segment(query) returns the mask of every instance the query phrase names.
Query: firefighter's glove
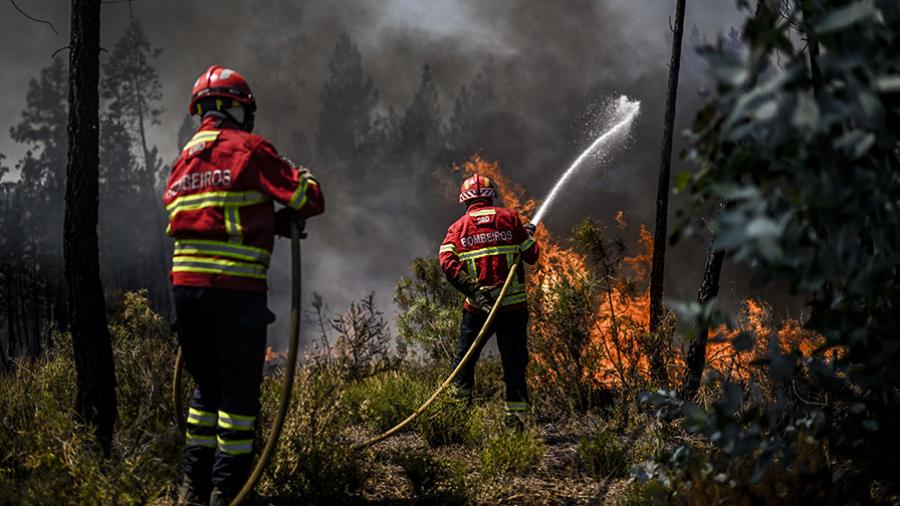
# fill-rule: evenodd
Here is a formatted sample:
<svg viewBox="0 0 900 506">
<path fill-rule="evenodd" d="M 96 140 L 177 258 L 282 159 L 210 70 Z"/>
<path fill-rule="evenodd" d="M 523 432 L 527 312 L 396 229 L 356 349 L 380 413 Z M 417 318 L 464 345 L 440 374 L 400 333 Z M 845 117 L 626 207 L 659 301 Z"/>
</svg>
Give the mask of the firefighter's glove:
<svg viewBox="0 0 900 506">
<path fill-rule="evenodd" d="M 487 313 L 491 311 L 497 300 L 499 293 L 499 287 L 487 286 L 483 286 L 478 289 L 473 298 L 473 300 L 478 308 Z"/>
<path fill-rule="evenodd" d="M 536 228 L 536 225 L 532 223 L 527 223 L 529 224 L 524 225 L 525 230 L 528 232 L 529 236 L 533 236 L 535 232 Z"/>
<path fill-rule="evenodd" d="M 291 236 L 291 226 L 293 222 L 298 224 L 301 239 L 307 235 L 304 233 L 305 225 L 305 219 L 301 217 L 299 212 L 291 208 L 285 207 L 275 213 L 275 234 L 281 237 L 290 238 Z"/>
<path fill-rule="evenodd" d="M 479 288 L 477 281 L 470 277 L 466 271 L 460 270 L 456 276 L 451 280 L 451 284 L 458 290 L 468 297 L 470 298 L 474 298 Z"/>
</svg>

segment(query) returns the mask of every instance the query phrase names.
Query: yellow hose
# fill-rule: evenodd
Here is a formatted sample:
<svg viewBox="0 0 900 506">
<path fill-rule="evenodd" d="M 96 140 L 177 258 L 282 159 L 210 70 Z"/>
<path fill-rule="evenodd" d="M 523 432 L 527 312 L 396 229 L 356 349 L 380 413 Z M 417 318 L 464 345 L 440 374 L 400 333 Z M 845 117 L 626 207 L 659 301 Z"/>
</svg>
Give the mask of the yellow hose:
<svg viewBox="0 0 900 506">
<path fill-rule="evenodd" d="M 254 488 L 269 461 L 274 454 L 290 404 L 297 359 L 299 339 L 300 305 L 301 288 L 300 245 L 301 232 L 297 223 L 291 222 L 292 273 L 291 309 L 290 324 L 290 342 L 279 407 L 264 448 L 249 478 L 229 506 L 238 506 Z"/>
<path fill-rule="evenodd" d="M 230 506 L 239 506 L 255 486 L 272 456 L 277 445 L 290 404 L 295 373 L 299 341 L 300 306 L 301 284 L 301 255 L 300 247 L 301 231 L 297 223 L 292 222 L 291 227 L 292 273 L 291 308 L 290 323 L 290 338 L 289 349 L 281 391 L 279 407 L 264 448 L 245 484 L 230 504 Z M 174 409 L 179 421 L 179 426 L 183 428 L 184 423 L 179 414 L 183 414 L 181 391 L 183 356 L 182 350 L 179 348 L 176 358 L 172 392 Z"/>
<path fill-rule="evenodd" d="M 432 395 L 421 406 L 405 419 L 390 429 L 381 434 L 353 447 L 354 450 L 361 450 L 378 443 L 396 434 L 425 412 L 436 399 L 452 382 L 475 353 L 482 341 L 486 338 L 488 330 L 491 326 L 518 268 L 521 259 L 517 256 L 509 270 L 508 275 L 494 304 L 485 322 L 476 338 L 457 366 Z"/>
</svg>

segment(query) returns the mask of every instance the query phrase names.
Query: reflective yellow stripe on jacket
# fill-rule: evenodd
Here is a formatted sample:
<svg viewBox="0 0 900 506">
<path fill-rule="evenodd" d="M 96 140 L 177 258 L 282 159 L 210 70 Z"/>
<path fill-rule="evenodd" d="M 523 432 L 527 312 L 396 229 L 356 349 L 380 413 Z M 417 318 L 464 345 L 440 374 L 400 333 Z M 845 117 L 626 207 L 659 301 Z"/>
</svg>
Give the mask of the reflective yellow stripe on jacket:
<svg viewBox="0 0 900 506">
<path fill-rule="evenodd" d="M 507 245 L 503 246 L 497 246 L 478 249 L 461 253 L 458 256 L 461 261 L 473 260 L 479 258 L 496 255 L 504 255 L 508 253 L 516 253 L 520 250 L 518 245 Z"/>
<path fill-rule="evenodd" d="M 511 266 L 515 255 L 528 249 L 535 243 L 534 239 L 530 237 L 519 245 L 508 245 L 488 247 L 460 253 L 458 255 L 459 260 L 466 262 L 470 271 L 470 275 L 476 277 L 474 260 L 483 257 L 499 255 L 506 255 L 507 265 Z M 503 300 L 500 306 L 508 306 L 522 303 L 527 301 L 527 295 L 525 287 L 516 276 L 511 283 Z M 451 251 L 456 255 L 456 249 L 453 244 L 441 245 L 441 252 Z M 475 305 L 473 300 L 466 298 L 470 305 Z"/>
<path fill-rule="evenodd" d="M 182 196 L 175 199 L 166 206 L 166 209 L 169 214 L 170 220 L 176 216 L 179 212 L 188 211 L 212 207 L 224 207 L 228 206 L 237 207 L 241 207 L 248 206 L 270 201 L 272 198 L 258 191 L 214 191 Z"/>
<path fill-rule="evenodd" d="M 255 263 L 249 263 L 216 258 L 180 255 L 173 258 L 173 265 L 172 272 L 192 272 L 201 273 L 220 274 L 266 280 L 266 266 Z"/>
<path fill-rule="evenodd" d="M 174 256 L 212 256 L 225 257 L 237 260 L 259 263 L 268 266 L 270 262 L 271 254 L 265 249 L 252 246 L 231 243 L 222 241 L 204 240 L 175 240 Z"/>
<path fill-rule="evenodd" d="M 208 142 L 214 142 L 218 138 L 222 131 L 206 130 L 196 133 L 188 143 L 184 146 L 182 150 L 185 151 L 197 145 Z"/>
</svg>

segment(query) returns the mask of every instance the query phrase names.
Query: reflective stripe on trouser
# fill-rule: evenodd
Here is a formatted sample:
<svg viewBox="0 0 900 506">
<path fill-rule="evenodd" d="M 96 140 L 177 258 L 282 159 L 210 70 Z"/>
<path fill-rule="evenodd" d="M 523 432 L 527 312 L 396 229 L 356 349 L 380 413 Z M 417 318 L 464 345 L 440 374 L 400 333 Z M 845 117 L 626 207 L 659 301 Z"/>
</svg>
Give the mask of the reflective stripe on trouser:
<svg viewBox="0 0 900 506">
<path fill-rule="evenodd" d="M 218 425 L 219 429 L 217 441 L 219 451 L 229 455 L 240 455 L 251 454 L 253 446 L 253 432 L 256 416 L 248 415 L 240 415 L 219 410 L 218 416 Z"/>
<path fill-rule="evenodd" d="M 200 490 L 207 491 L 211 489 L 211 472 L 215 457 L 216 445 L 217 416 L 216 412 L 206 410 L 195 398 L 188 410 L 185 439 L 185 456 L 187 460 L 186 465 L 195 469 L 190 478 L 191 483 Z"/>
<path fill-rule="evenodd" d="M 513 414 L 520 413 L 524 412 L 528 410 L 528 403 L 521 401 L 507 401 L 505 404 L 505 410 L 507 414 Z"/>
<path fill-rule="evenodd" d="M 524 403 L 527 409 L 528 397 L 525 374 L 528 361 L 527 338 L 528 313 L 526 309 L 497 313 L 492 328 L 488 329 L 488 337 L 496 333 L 498 348 L 500 352 L 506 389 L 506 403 Z M 477 314 L 464 310 L 460 328 L 460 340 L 458 354 L 454 365 L 458 364 L 473 343 L 486 319 L 487 314 Z M 463 368 L 455 381 L 456 388 L 472 390 L 475 385 L 475 377 L 476 361 L 488 339 L 484 339 L 480 348 L 476 350 L 474 356 Z"/>
</svg>

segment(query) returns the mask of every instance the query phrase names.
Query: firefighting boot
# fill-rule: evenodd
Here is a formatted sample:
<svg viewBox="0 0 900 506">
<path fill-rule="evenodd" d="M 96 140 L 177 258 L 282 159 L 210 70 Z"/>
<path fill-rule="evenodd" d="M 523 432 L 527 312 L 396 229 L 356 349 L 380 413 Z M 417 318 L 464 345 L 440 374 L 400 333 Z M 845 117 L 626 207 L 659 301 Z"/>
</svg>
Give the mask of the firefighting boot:
<svg viewBox="0 0 900 506">
<path fill-rule="evenodd" d="M 504 425 L 507 430 L 518 434 L 524 432 L 525 428 L 524 422 L 518 414 L 514 413 L 507 413 L 505 416 Z"/>
<path fill-rule="evenodd" d="M 176 504 L 179 506 L 205 506 L 206 504 L 207 493 L 204 492 L 195 488 L 188 477 L 184 477 L 183 481 L 179 487 L 177 500 Z"/>
<path fill-rule="evenodd" d="M 451 390 L 453 398 L 464 403 L 465 403 L 466 407 L 472 407 L 474 403 L 472 389 L 466 388 L 456 385 Z"/>
<path fill-rule="evenodd" d="M 234 497 L 234 494 L 229 494 L 223 491 L 218 488 L 214 488 L 212 492 L 209 497 L 209 506 L 228 506 L 232 501 Z"/>
</svg>

